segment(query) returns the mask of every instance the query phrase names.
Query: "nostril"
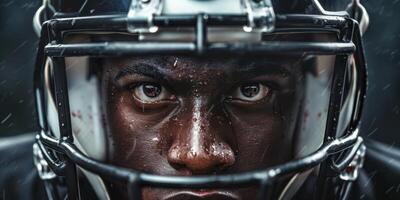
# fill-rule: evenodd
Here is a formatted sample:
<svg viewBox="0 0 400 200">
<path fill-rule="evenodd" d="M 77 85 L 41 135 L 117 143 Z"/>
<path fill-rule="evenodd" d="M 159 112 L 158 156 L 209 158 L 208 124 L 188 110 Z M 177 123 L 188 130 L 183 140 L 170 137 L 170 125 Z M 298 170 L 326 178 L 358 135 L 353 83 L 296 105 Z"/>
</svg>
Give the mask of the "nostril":
<svg viewBox="0 0 400 200">
<path fill-rule="evenodd" d="M 223 170 L 230 166 L 234 164 L 235 160 L 234 154 L 231 148 L 227 145 L 221 145 L 223 146 L 215 145 L 211 145 L 210 148 L 203 148 L 197 149 L 197 151 L 192 148 L 182 148 L 178 145 L 171 148 L 168 153 L 168 161 L 172 167 L 173 167 L 177 170 L 185 169 L 189 170 L 193 173 L 208 173 Z"/>
</svg>

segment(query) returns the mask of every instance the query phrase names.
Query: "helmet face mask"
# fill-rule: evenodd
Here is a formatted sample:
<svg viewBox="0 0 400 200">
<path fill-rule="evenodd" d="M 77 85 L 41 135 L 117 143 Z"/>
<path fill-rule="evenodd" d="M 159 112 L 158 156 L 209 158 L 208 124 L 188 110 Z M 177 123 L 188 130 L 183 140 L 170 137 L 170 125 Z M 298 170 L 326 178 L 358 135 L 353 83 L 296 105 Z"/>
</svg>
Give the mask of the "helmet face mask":
<svg viewBox="0 0 400 200">
<path fill-rule="evenodd" d="M 244 198 L 291 198 L 311 171 L 323 181 L 327 173 L 340 173 L 356 153 L 347 149 L 356 149 L 362 144 L 356 130 L 365 89 L 363 52 L 357 23 L 347 16 L 319 14 L 315 15 L 300 14 L 288 15 L 270 13 L 259 18 L 243 14 L 226 15 L 213 11 L 203 14 L 167 14 L 158 11 L 149 19 L 131 8 L 128 15 L 106 15 L 83 17 L 56 18 L 44 23 L 38 55 L 36 78 L 37 103 L 42 131 L 38 136 L 38 145 L 55 174 L 66 176 L 69 196 L 75 199 L 78 195 L 76 168 L 86 177 L 99 198 L 133 198 L 156 199 L 169 197 L 180 198 L 193 198 L 197 196 Z M 265 12 L 273 8 L 264 0 Z M 336 159 L 338 153 L 345 155 Z"/>
</svg>

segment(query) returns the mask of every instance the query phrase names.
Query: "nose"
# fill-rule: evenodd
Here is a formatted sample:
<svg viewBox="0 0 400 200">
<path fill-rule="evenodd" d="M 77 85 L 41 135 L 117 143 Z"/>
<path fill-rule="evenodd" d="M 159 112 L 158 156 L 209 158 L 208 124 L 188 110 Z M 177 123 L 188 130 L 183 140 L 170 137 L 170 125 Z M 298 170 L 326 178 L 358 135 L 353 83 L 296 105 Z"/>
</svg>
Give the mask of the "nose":
<svg viewBox="0 0 400 200">
<path fill-rule="evenodd" d="M 222 115 L 223 111 L 219 112 L 218 109 L 213 106 L 208 106 L 199 99 L 196 99 L 193 104 L 192 109 L 189 109 L 188 112 L 181 115 L 182 119 L 186 119 L 187 124 L 175 134 L 174 142 L 172 144 L 168 152 L 168 161 L 174 168 L 184 168 L 194 174 L 201 174 L 219 171 L 228 167 L 234 164 L 235 160 L 234 152 L 231 147 L 227 142 L 227 136 L 231 135 L 231 128 L 227 118 Z"/>
</svg>

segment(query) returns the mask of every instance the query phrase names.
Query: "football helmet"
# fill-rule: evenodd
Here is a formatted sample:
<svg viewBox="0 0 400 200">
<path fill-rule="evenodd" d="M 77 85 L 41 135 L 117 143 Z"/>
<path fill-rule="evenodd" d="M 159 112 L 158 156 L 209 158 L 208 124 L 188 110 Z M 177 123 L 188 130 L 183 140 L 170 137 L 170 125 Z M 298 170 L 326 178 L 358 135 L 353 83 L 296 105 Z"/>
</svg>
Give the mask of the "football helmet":
<svg viewBox="0 0 400 200">
<path fill-rule="evenodd" d="M 97 197 L 101 199 L 110 199 L 106 181 L 123 184 L 131 199 L 141 199 L 143 187 L 200 189 L 209 188 L 231 188 L 247 186 L 259 186 L 257 199 L 291 199 L 312 172 L 316 174 L 315 199 L 346 199 L 363 161 L 365 150 L 358 129 L 366 88 L 366 66 L 362 41 L 362 36 L 368 25 L 368 15 L 359 1 L 317 0 L 120 0 L 105 1 L 85 0 L 44 0 L 33 19 L 34 29 L 40 37 L 35 68 L 34 89 L 40 129 L 34 148 L 34 158 L 40 177 L 44 181 L 49 199 L 63 199 L 58 185 L 66 185 L 68 199 L 80 199 L 83 192 L 79 183 L 82 176 L 86 178 Z M 295 135 L 293 143 L 293 157 L 290 161 L 260 169 L 231 174 L 207 174 L 191 176 L 160 175 L 115 165 L 107 161 L 109 152 L 113 151 L 110 141 L 110 122 L 104 109 L 105 98 L 101 88 L 102 80 L 97 76 L 96 61 L 101 58 L 132 56 L 152 56 L 177 55 L 194 56 L 202 59 L 221 56 L 260 57 L 275 58 L 281 56 L 301 57 L 302 89 L 301 100 L 295 102 L 296 112 L 284 120 L 288 121 Z M 281 187 L 275 186 L 283 180 L 285 184 Z"/>
</svg>

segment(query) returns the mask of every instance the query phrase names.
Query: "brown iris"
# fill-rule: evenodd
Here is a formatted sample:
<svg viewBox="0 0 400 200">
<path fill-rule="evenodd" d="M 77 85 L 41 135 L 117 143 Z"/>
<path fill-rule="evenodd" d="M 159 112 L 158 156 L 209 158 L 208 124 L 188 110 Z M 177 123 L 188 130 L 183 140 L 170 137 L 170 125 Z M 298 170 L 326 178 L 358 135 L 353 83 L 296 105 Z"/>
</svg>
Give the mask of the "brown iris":
<svg viewBox="0 0 400 200">
<path fill-rule="evenodd" d="M 257 95 L 260 91 L 260 85 L 258 84 L 247 84 L 249 85 L 244 85 L 240 87 L 240 90 L 243 95 L 244 96 L 250 98 L 251 98 Z"/>
<path fill-rule="evenodd" d="M 144 84 L 143 86 L 142 84 L 142 89 L 144 94 L 148 97 L 152 98 L 156 98 L 157 97 L 161 94 L 162 88 L 159 84 Z"/>
</svg>

